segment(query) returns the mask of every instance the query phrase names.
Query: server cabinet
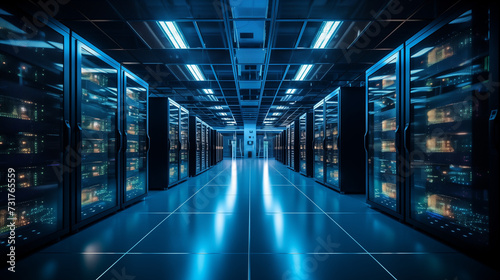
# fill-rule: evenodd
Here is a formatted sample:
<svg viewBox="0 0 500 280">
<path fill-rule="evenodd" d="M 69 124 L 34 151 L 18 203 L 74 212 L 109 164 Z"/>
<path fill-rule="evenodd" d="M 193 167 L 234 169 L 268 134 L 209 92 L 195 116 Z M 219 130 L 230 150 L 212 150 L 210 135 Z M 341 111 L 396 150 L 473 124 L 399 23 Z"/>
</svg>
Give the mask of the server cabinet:
<svg viewBox="0 0 500 280">
<path fill-rule="evenodd" d="M 498 23 L 490 25 L 491 12 L 478 2 L 475 6 L 441 21 L 406 43 L 406 75 L 405 148 L 410 170 L 406 186 L 406 220 L 413 225 L 460 247 L 484 257 L 498 249 L 498 116 L 498 84 L 493 84 L 492 77 L 498 82 Z"/>
<path fill-rule="evenodd" d="M 195 176 L 207 170 L 209 167 L 208 148 L 209 150 L 208 139 L 208 132 L 209 126 L 198 118 L 199 117 L 191 116 L 189 118 L 189 123 L 190 145 L 189 162 L 191 167 L 192 166 L 196 168 L 190 168 L 190 176 Z"/>
<path fill-rule="evenodd" d="M 122 198 L 122 206 L 126 206 L 138 200 L 147 195 L 148 185 L 148 165 L 149 143 L 148 108 L 148 84 L 140 79 L 129 71 L 122 67 L 123 99 L 122 109 L 123 113 L 123 128 L 120 130 L 123 131 L 122 144 L 124 148 L 122 150 L 123 154 L 121 155 L 124 163 L 122 171 L 122 184 L 119 184 L 124 188 L 121 190 Z"/>
<path fill-rule="evenodd" d="M 74 144 L 77 154 L 80 158 L 74 175 L 76 190 L 74 194 L 75 207 L 73 229 L 87 224 L 112 212 L 118 210 L 120 202 L 119 197 L 119 187 L 122 170 L 121 161 L 122 147 L 119 135 L 124 135 L 120 125 L 121 113 L 118 106 L 122 103 L 120 75 L 120 65 L 77 35 L 73 34 L 73 42 L 76 62 L 73 78 L 75 82 L 76 92 L 73 105 L 75 109 L 74 120 Z"/>
<path fill-rule="evenodd" d="M 290 130 L 290 126 L 287 126 L 286 129 L 286 133 L 287 141 L 286 139 L 287 147 L 287 159 L 286 164 L 289 168 L 291 165 L 291 159 L 290 161 L 292 149 L 291 148 L 291 140 L 290 138 L 291 134 Z"/>
<path fill-rule="evenodd" d="M 201 165 L 201 171 L 205 171 L 203 170 L 207 169 L 206 160 L 207 151 L 206 144 L 206 137 L 207 127 L 205 123 L 201 123 L 200 127 L 201 133 L 200 132 L 201 138 L 200 146 L 201 152 L 201 162 L 200 167 Z"/>
<path fill-rule="evenodd" d="M 169 140 L 169 120 L 170 116 L 169 109 L 169 99 L 165 97 L 151 97 L 150 100 L 149 111 L 151 131 L 150 132 L 150 144 L 149 167 L 149 177 L 148 186 L 149 190 L 156 189 L 167 189 L 169 185 L 169 148 L 168 144 Z"/>
<path fill-rule="evenodd" d="M 313 113 L 305 113 L 299 117 L 299 129 L 298 131 L 299 137 L 299 173 L 308 177 L 312 177 L 313 171 L 313 158 L 314 160 L 313 151 Z"/>
<path fill-rule="evenodd" d="M 289 134 L 288 129 L 285 129 L 283 132 L 283 163 L 284 165 L 288 165 L 289 159 L 289 137 L 288 139 Z"/>
<path fill-rule="evenodd" d="M 314 155 L 314 162 L 313 175 L 315 180 L 319 182 L 324 182 L 325 175 L 324 162 L 325 139 L 324 122 L 324 99 L 316 104 L 313 108 L 313 112 L 314 126 L 313 124 L 314 132 L 314 139 L 313 143 Z"/>
<path fill-rule="evenodd" d="M 180 128 L 180 106 L 176 103 L 169 99 L 169 119 L 168 121 L 169 139 L 168 143 L 169 153 L 168 159 L 169 163 L 169 185 L 178 181 L 179 179 L 179 166 L 180 162 L 179 158 L 180 142 L 180 136 L 179 132 Z"/>
<path fill-rule="evenodd" d="M 287 131 L 288 131 L 289 151 L 288 153 L 289 157 L 288 167 L 294 171 L 299 171 L 299 124 L 298 120 L 295 120 L 288 126 Z"/>
<path fill-rule="evenodd" d="M 400 46 L 376 64 L 366 72 L 366 131 L 365 138 L 366 160 L 366 182 L 367 202 L 372 206 L 396 217 L 402 219 L 404 212 L 403 201 L 404 197 L 404 176 L 399 176 L 404 172 L 402 164 L 404 163 L 402 149 L 402 119 L 404 106 L 402 101 L 404 78 L 404 46 Z"/>
<path fill-rule="evenodd" d="M 180 137 L 179 150 L 179 181 L 185 181 L 189 176 L 189 167 L 190 169 L 189 162 L 189 112 L 185 107 L 180 107 L 180 129 L 179 133 Z"/>
<path fill-rule="evenodd" d="M 150 132 L 150 152 L 149 159 L 150 173 L 155 175 L 150 177 L 149 189 L 166 189 L 187 179 L 188 168 L 186 159 L 188 146 L 187 140 L 188 136 L 186 121 L 189 116 L 188 111 L 172 100 L 164 97 L 151 97 L 150 107 L 150 124 L 152 128 Z"/>
<path fill-rule="evenodd" d="M 56 22 L 49 21 L 28 38 L 23 30 L 23 24 L 20 18 L 25 14 L 15 11 L 0 13 L 2 24 L 0 51 L 0 137 L 0 165 L 2 169 L 0 173 L 0 252 L 4 257 L 10 250 L 8 239 L 10 233 L 9 224 L 14 221 L 17 238 L 15 240 L 16 255 L 21 255 L 53 240 L 68 232 L 70 220 L 69 200 L 70 175 L 73 167 L 67 159 L 75 154 L 71 148 L 70 101 L 70 41 L 69 30 Z M 21 45 L 7 35 L 23 38 Z"/>
<path fill-rule="evenodd" d="M 213 129 L 209 127 L 207 127 L 207 168 L 213 166 L 212 155 L 213 157 L 213 146 L 212 148 L 213 142 L 212 144 Z"/>
<path fill-rule="evenodd" d="M 364 118 L 365 120 L 364 92 L 364 88 L 350 87 L 340 87 L 329 95 L 321 102 L 314 107 L 315 113 L 315 128 L 319 129 L 315 133 L 318 160 L 315 164 L 315 177 L 317 181 L 326 185 L 342 193 L 365 193 L 364 166 L 365 157 L 363 145 L 363 138 L 365 131 Z"/>
</svg>

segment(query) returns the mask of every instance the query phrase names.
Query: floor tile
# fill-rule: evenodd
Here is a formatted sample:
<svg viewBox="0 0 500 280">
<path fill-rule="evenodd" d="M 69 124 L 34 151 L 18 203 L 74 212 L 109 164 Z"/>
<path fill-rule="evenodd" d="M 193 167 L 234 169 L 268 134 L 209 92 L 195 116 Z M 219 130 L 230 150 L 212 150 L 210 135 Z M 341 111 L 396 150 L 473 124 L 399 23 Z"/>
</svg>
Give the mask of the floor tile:
<svg viewBox="0 0 500 280">
<path fill-rule="evenodd" d="M 333 219 L 348 232 L 352 236 L 366 249 L 370 252 L 457 252 L 449 247 L 424 234 L 413 229 L 407 225 L 403 224 L 396 220 L 385 215 L 370 215 L 356 214 L 350 215 L 328 214 Z"/>
<path fill-rule="evenodd" d="M 251 224 L 251 253 L 307 253 L 328 252 L 332 253 L 339 252 L 364 252 L 363 249 L 325 215 L 309 215 L 305 214 L 289 215 L 276 214 L 272 215 L 255 215 L 252 211 Z"/>
<path fill-rule="evenodd" d="M 398 255 L 377 255 L 376 258 L 399 279 L 417 280 L 424 279 L 437 279 L 460 280 L 473 280 L 480 279 L 485 280 L 487 279 L 496 280 L 500 279 L 500 272 L 477 262 L 462 254 L 420 254 Z"/>
<path fill-rule="evenodd" d="M 118 259 L 120 255 L 111 254 L 103 255 L 87 254 L 45 253 L 36 253 L 16 263 L 16 272 L 12 273 L 5 270 L 0 270 L 0 279 L 24 279 L 57 280 L 69 279 L 74 280 L 82 280 L 95 279 Z"/>
<path fill-rule="evenodd" d="M 234 254 L 183 254 L 169 255 L 147 254 L 135 255 L 131 254 L 124 257 L 109 271 L 100 278 L 105 280 L 114 278 L 120 280 L 112 271 L 122 273 L 117 275 L 127 276 L 128 278 L 123 277 L 120 279 L 146 280 L 157 279 L 180 280 L 198 280 L 203 279 L 232 280 L 247 279 L 248 271 L 248 258 L 247 254 L 240 255 Z"/>
<path fill-rule="evenodd" d="M 326 279 L 334 279 L 339 280 L 350 279 L 375 279 L 380 280 L 389 279 L 393 279 L 387 272 L 368 255 L 364 254 L 343 254 L 337 255 L 305 254 L 252 254 L 250 263 L 251 279 L 267 280 L 284 279 L 282 280 L 315 279 L 319 280 Z"/>
<path fill-rule="evenodd" d="M 241 217 L 233 214 L 218 213 L 210 215 L 180 214 L 172 215 L 140 242 L 131 252 L 139 253 L 166 253 L 248 253 L 248 216 Z"/>
</svg>

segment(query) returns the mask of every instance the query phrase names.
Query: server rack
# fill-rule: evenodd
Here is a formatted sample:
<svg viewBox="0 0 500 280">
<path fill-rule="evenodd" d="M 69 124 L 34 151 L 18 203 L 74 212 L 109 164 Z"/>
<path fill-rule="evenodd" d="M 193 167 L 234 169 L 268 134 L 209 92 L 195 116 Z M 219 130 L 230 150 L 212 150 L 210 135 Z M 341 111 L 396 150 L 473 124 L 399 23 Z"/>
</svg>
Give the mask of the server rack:
<svg viewBox="0 0 500 280">
<path fill-rule="evenodd" d="M 15 195 L 15 217 L 24 216 L 24 220 L 19 219 L 15 221 L 17 235 L 22 235 L 22 238 L 16 238 L 16 255 L 20 256 L 68 233 L 70 228 L 70 176 L 73 166 L 66 160 L 74 153 L 71 144 L 70 101 L 70 37 L 68 29 L 55 21 L 49 20 L 33 36 L 25 39 L 25 46 L 9 45 L 10 40 L 6 39 L 0 46 L 0 58 L 4 62 L 0 64 L 0 121 L 2 125 L 0 131 L 0 165 L 2 169 L 0 173 L 0 214 L 0 224 L 4 225 L 0 229 L 0 251 L 3 256 L 10 250 L 8 238 L 10 231 L 8 227 L 9 221 L 9 194 Z M 3 34 L 11 34 L 22 36 L 23 23 L 19 19 L 25 14 L 19 11 L 9 10 L 11 14 L 5 13 L 0 14 L 0 18 L 4 23 L 2 27 Z M 48 44 L 46 48 L 30 48 L 30 41 Z M 56 44 L 58 48 L 51 47 L 49 43 Z"/>
<path fill-rule="evenodd" d="M 189 167 L 188 164 L 188 126 L 189 114 L 187 110 L 169 98 L 161 97 L 151 97 L 150 110 L 150 123 L 153 128 L 150 133 L 151 142 L 150 161 L 150 173 L 155 175 L 150 177 L 149 189 L 166 189 L 175 185 L 187 179 Z"/>
<path fill-rule="evenodd" d="M 0 97 L 0 118 L 3 125 L 0 134 L 0 153 L 3 159 L 0 163 L 16 170 L 16 185 L 22 187 L 16 190 L 16 210 L 22 212 L 23 219 L 16 225 L 16 232 L 24 238 L 16 240 L 16 254 L 20 255 L 112 213 L 136 201 L 146 195 L 147 169 L 148 130 L 147 99 L 148 85 L 84 39 L 53 19 L 48 19 L 41 27 L 21 45 L 9 40 L 0 46 L 0 57 L 4 63 L 0 65 L 1 78 Z M 24 7 L 20 9 L 8 7 L 9 12 L 0 15 L 5 24 L 2 29 L 10 34 L 25 35 L 19 20 L 30 8 Z M 9 190 L 8 184 L 0 188 L 1 193 Z M 0 224 L 9 217 L 0 214 Z M 9 248 L 2 243 L 0 247 L 1 252 Z M 0 236 L 6 233 L 3 227 Z M 8 205 L 7 201 L 1 205 Z"/>
<path fill-rule="evenodd" d="M 405 218 L 408 223 L 484 259 L 499 248 L 498 216 L 499 212 L 498 173 L 498 102 L 498 18 L 490 23 L 488 17 L 493 11 L 498 13 L 498 6 L 491 10 L 479 2 L 472 7 L 467 7 L 433 24 L 406 42 L 405 52 L 406 64 L 406 80 L 404 145 L 406 158 L 409 164 L 408 177 L 406 181 L 406 206 Z"/>
<path fill-rule="evenodd" d="M 299 128 L 298 132 L 299 138 L 299 173 L 308 177 L 313 177 L 313 158 L 314 160 L 313 151 L 313 113 L 305 113 L 299 117 Z"/>
<path fill-rule="evenodd" d="M 340 87 L 325 98 L 325 99 L 314 106 L 315 118 L 315 179 L 319 182 L 328 186 L 342 193 L 365 193 L 364 164 L 365 156 L 363 146 L 363 137 L 365 132 L 364 117 L 365 119 L 364 104 L 359 102 L 364 100 L 364 88 L 352 87 Z"/>
<path fill-rule="evenodd" d="M 294 171 L 299 171 L 299 152 L 300 154 L 299 147 L 299 122 L 298 120 L 294 120 L 287 128 L 288 136 L 288 167 Z"/>
<path fill-rule="evenodd" d="M 180 128 L 179 135 L 180 133 L 179 154 L 179 181 L 185 181 L 189 176 L 189 172 L 190 168 L 189 163 L 189 111 L 185 108 L 181 106 L 180 109 Z"/>
<path fill-rule="evenodd" d="M 120 145 L 123 147 L 121 156 L 124 164 L 122 170 L 123 175 L 120 179 L 122 180 L 121 200 L 122 208 L 141 199 L 147 195 L 148 187 L 148 160 L 150 141 L 149 135 L 148 102 L 148 84 L 126 69 L 122 67 L 121 76 L 122 74 L 123 102 L 120 107 L 123 112 L 123 126 L 121 129 L 123 137 L 120 140 Z"/>
<path fill-rule="evenodd" d="M 73 216 L 72 229 L 76 229 L 105 216 L 119 209 L 120 205 L 120 180 L 122 173 L 122 148 L 119 138 L 123 133 L 121 125 L 122 113 L 119 107 L 122 101 L 121 91 L 122 85 L 120 78 L 120 65 L 115 61 L 79 36 L 72 33 L 72 43 L 75 56 L 75 66 L 72 78 L 76 87 L 72 106 L 75 111 L 72 123 L 75 128 L 73 132 L 73 144 L 80 158 L 73 177 L 76 190 L 73 194 L 72 200 L 76 202 L 73 206 Z"/>
<path fill-rule="evenodd" d="M 208 151 L 209 147 L 208 140 L 208 129 L 210 128 L 205 122 L 201 121 L 198 117 L 190 116 L 189 119 L 189 140 L 190 145 L 189 165 L 194 168 L 190 168 L 190 176 L 195 176 L 205 171 L 209 168 L 209 156 Z"/>
<path fill-rule="evenodd" d="M 219 144 L 218 151 L 219 149 L 218 160 L 217 162 L 219 162 L 223 160 L 223 148 L 224 150 L 223 145 L 224 147 L 223 143 L 223 139 L 224 139 L 222 134 L 220 133 L 218 133 Z"/>
<path fill-rule="evenodd" d="M 403 167 L 404 161 L 402 152 L 402 135 L 404 104 L 403 100 L 404 86 L 404 44 L 396 49 L 372 67 L 366 73 L 366 129 L 365 138 L 366 160 L 366 185 L 367 201 L 371 206 L 396 217 L 402 220 L 404 213 L 404 183 L 405 177 L 399 175 L 404 172 Z"/>
<path fill-rule="evenodd" d="M 324 164 L 325 137 L 324 122 L 324 99 L 316 104 L 313 108 L 314 135 L 313 146 L 314 151 L 313 174 L 314 179 L 319 182 L 323 182 L 325 177 Z"/>
<path fill-rule="evenodd" d="M 213 156 L 213 150 L 214 152 L 212 140 L 213 134 L 213 130 L 211 127 L 207 127 L 207 166 L 208 168 L 214 165 L 212 158 Z"/>
<path fill-rule="evenodd" d="M 288 165 L 289 159 L 289 153 L 288 155 L 289 147 L 289 141 L 288 137 L 289 133 L 288 134 L 288 129 L 285 129 L 283 132 L 283 163 L 284 165 Z"/>
</svg>

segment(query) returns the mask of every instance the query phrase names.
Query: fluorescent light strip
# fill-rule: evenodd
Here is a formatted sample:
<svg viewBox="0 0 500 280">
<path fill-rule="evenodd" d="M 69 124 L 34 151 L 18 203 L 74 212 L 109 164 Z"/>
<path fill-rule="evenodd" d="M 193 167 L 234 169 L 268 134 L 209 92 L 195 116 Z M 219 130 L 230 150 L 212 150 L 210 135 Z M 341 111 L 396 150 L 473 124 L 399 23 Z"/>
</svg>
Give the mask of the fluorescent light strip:
<svg viewBox="0 0 500 280">
<path fill-rule="evenodd" d="M 295 93 L 297 89 L 288 89 L 286 92 L 286 94 L 294 94 Z"/>
<path fill-rule="evenodd" d="M 180 31 L 175 22 L 167 21 L 159 21 L 158 23 L 161 28 L 165 33 L 170 41 L 176 49 L 186 49 L 189 47 L 183 36 Z"/>
<path fill-rule="evenodd" d="M 203 92 L 206 94 L 213 94 L 214 93 L 212 89 L 203 89 Z"/>
<path fill-rule="evenodd" d="M 333 36 L 340 26 L 342 22 L 340 21 L 326 21 L 328 22 L 324 22 L 320 30 L 320 32 L 317 38 L 313 44 L 312 48 L 325 48 L 328 43 L 329 43 Z"/>
<path fill-rule="evenodd" d="M 205 78 L 201 72 L 199 67 L 196 65 L 186 65 L 188 69 L 196 80 L 199 81 L 205 81 Z"/>
<path fill-rule="evenodd" d="M 301 65 L 295 76 L 293 80 L 298 81 L 302 81 L 307 75 L 311 69 L 313 65 L 311 64 L 303 64 L 305 65 Z"/>
</svg>

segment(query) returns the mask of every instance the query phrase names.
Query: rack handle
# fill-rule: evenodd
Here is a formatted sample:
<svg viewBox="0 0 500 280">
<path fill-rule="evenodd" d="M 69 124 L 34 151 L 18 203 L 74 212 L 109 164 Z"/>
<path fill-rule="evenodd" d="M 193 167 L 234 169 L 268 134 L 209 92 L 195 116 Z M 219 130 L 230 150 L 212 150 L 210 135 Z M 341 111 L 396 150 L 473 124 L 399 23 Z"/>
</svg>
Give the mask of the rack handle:
<svg viewBox="0 0 500 280">
<path fill-rule="evenodd" d="M 81 154 L 82 142 L 82 128 L 80 123 L 77 123 L 77 127 L 76 134 L 75 136 L 77 141 L 78 141 L 76 147 L 77 154 L 79 155 Z"/>
<path fill-rule="evenodd" d="M 66 151 L 70 149 L 71 141 L 71 128 L 70 124 L 68 120 L 65 120 L 64 127 L 64 143 L 63 141 L 64 150 Z"/>
<path fill-rule="evenodd" d="M 122 130 L 117 129 L 118 141 L 116 147 L 118 152 L 121 152 L 122 148 L 123 139 L 123 135 L 121 131 Z"/>
<path fill-rule="evenodd" d="M 404 130 L 404 146 L 407 152 L 410 152 L 410 143 L 409 145 L 410 139 L 410 123 L 407 123 Z"/>
</svg>

